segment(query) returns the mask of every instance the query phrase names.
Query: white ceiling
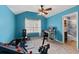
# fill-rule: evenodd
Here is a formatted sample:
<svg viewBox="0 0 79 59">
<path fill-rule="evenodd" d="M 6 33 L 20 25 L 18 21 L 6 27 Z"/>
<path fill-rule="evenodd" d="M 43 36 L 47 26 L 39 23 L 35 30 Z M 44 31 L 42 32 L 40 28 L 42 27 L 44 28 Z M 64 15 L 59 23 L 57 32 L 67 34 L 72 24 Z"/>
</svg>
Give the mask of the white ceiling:
<svg viewBox="0 0 79 59">
<path fill-rule="evenodd" d="M 9 8 L 16 14 L 17 14 L 27 11 L 35 12 L 39 13 L 38 10 L 40 7 L 40 5 L 8 5 L 8 9 Z M 70 8 L 74 7 L 76 5 L 46 5 L 43 7 L 47 8 L 51 7 L 52 8 L 52 12 L 51 10 L 47 16 L 48 16 L 48 17 L 52 15 L 54 15 L 63 11 Z"/>
</svg>

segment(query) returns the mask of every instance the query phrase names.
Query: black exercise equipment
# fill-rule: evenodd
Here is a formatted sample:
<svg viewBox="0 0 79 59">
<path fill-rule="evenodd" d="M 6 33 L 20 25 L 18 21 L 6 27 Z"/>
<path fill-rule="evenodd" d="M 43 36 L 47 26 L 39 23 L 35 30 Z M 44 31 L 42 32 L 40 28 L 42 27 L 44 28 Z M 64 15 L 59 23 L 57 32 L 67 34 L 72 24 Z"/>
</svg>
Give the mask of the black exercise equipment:
<svg viewBox="0 0 79 59">
<path fill-rule="evenodd" d="M 8 42 L 8 45 L 18 46 L 21 42 L 21 41 L 25 41 L 31 38 L 26 38 L 26 29 L 23 29 L 22 32 L 22 38 L 20 39 L 16 39 L 12 40 L 9 44 Z"/>
<path fill-rule="evenodd" d="M 26 51 L 28 51 L 24 48 L 27 46 L 25 46 L 27 38 L 26 37 L 26 29 L 23 29 L 22 32 L 22 38 L 20 39 L 15 39 L 10 42 L 11 43 L 5 44 L 3 45 L 5 46 L 9 46 L 10 45 L 15 46 L 16 50 L 17 49 L 20 47 Z"/>
<path fill-rule="evenodd" d="M 23 29 L 22 32 L 22 37 L 25 38 L 26 36 L 26 29 Z"/>
<path fill-rule="evenodd" d="M 39 47 L 38 52 L 40 52 L 40 54 L 47 54 L 48 52 L 49 47 L 50 49 L 50 44 L 44 45 L 45 40 L 48 40 L 48 32 L 47 31 L 43 31 L 43 40 L 42 45 L 43 46 Z"/>
<path fill-rule="evenodd" d="M 44 45 L 45 40 L 48 40 L 48 33 L 45 31 L 43 31 L 43 40 L 42 45 Z"/>
<path fill-rule="evenodd" d="M 23 29 L 22 32 L 22 39 L 29 40 L 30 40 L 30 36 L 29 38 L 26 31 L 26 29 Z M 27 38 L 26 39 L 26 37 L 27 37 Z"/>
<path fill-rule="evenodd" d="M 20 52 L 17 52 L 15 48 L 15 47 L 10 45 L 8 46 L 4 46 L 4 44 L 2 43 L 0 43 L 0 54 L 24 54 Z"/>
<path fill-rule="evenodd" d="M 27 47 L 29 46 L 25 45 L 26 43 L 26 42 L 25 38 L 23 38 L 20 43 L 20 47 L 22 48 L 24 53 L 28 52 L 26 48 Z"/>
<path fill-rule="evenodd" d="M 48 49 L 50 48 L 50 44 L 45 45 L 41 46 L 38 50 L 40 53 L 41 54 L 48 54 Z"/>
<path fill-rule="evenodd" d="M 17 47 L 18 45 L 19 44 L 20 44 L 22 40 L 26 40 L 28 38 L 24 38 L 26 37 L 26 29 L 23 29 L 22 32 L 22 38 L 20 39 L 16 39 L 12 40 L 9 44 L 8 42 L 8 45 L 12 45 Z"/>
<path fill-rule="evenodd" d="M 0 54 L 22 54 L 22 53 L 12 50 L 5 48 L 0 46 Z"/>
<path fill-rule="evenodd" d="M 52 40 L 55 39 L 56 31 L 56 27 L 52 27 L 53 26 L 49 27 L 48 33 L 49 32 L 48 38 Z"/>
<path fill-rule="evenodd" d="M 17 45 L 18 46 L 22 39 L 17 39 L 13 40 L 9 43 L 7 44 L 10 45 L 15 46 L 17 49 Z"/>
</svg>

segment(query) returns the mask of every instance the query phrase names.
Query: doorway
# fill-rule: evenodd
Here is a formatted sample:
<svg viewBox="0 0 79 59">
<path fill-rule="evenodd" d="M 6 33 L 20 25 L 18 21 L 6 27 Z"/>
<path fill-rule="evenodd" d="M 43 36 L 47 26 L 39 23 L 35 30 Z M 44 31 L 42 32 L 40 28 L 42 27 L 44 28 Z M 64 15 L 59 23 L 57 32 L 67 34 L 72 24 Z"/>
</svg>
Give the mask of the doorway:
<svg viewBox="0 0 79 59">
<path fill-rule="evenodd" d="M 76 11 L 75 13 L 73 13 L 63 16 L 63 43 L 67 44 L 68 45 L 73 48 L 77 49 L 78 47 L 78 24 L 77 26 L 78 22 L 78 15 Z"/>
</svg>

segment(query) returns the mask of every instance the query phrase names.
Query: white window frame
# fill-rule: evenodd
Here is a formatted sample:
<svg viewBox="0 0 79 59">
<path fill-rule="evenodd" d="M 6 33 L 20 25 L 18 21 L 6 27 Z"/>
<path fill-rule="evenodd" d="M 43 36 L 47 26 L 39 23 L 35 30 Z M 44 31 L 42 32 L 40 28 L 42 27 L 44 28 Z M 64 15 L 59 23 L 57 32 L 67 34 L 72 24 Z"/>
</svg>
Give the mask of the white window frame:
<svg viewBox="0 0 79 59">
<path fill-rule="evenodd" d="M 41 20 L 40 19 L 34 20 L 36 19 L 32 20 L 34 19 L 29 19 L 25 18 L 25 28 L 27 31 L 26 30 L 27 34 L 32 33 L 39 33 L 40 36 L 41 34 Z M 37 27 L 37 31 L 35 28 L 35 27 Z M 35 25 L 35 23 L 36 23 L 36 24 Z M 27 25 L 28 24 L 30 25 Z M 38 25 L 39 26 L 37 26 L 37 25 Z M 36 31 L 35 32 L 35 30 L 36 30 Z"/>
</svg>

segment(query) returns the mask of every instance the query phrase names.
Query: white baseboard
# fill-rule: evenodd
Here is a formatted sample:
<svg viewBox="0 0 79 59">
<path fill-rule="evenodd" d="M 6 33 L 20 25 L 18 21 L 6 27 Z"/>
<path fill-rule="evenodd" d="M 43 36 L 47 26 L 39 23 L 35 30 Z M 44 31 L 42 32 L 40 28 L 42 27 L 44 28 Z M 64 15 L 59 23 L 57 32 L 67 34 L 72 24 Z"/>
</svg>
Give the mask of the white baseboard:
<svg viewBox="0 0 79 59">
<path fill-rule="evenodd" d="M 63 43 L 63 40 L 62 42 L 56 39 L 53 39 L 56 41 L 60 43 Z"/>
</svg>

